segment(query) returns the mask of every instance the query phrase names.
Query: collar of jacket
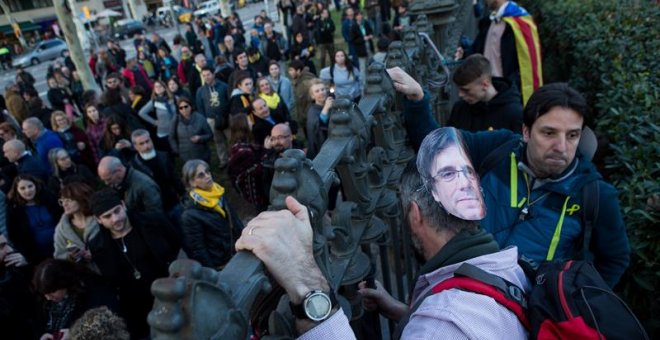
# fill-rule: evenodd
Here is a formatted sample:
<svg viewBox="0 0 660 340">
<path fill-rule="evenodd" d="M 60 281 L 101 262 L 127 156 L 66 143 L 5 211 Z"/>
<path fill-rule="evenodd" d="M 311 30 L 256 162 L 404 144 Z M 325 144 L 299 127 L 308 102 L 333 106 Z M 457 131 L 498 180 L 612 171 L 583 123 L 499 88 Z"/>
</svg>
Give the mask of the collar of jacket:
<svg viewBox="0 0 660 340">
<path fill-rule="evenodd" d="M 492 253 L 499 251 L 499 246 L 490 233 L 479 228 L 475 230 L 463 230 L 457 234 L 450 240 L 430 259 L 421 267 L 418 276 L 423 275 L 445 266 L 465 261 L 469 259 Z"/>
</svg>

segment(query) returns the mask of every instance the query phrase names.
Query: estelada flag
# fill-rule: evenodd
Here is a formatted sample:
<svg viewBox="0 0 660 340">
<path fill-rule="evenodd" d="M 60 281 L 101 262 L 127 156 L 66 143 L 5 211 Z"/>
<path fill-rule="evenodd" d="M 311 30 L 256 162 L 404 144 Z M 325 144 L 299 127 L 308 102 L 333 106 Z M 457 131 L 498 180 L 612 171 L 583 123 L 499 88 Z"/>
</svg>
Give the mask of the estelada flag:
<svg viewBox="0 0 660 340">
<path fill-rule="evenodd" d="M 533 19 L 526 10 L 514 2 L 510 1 L 501 17 L 512 29 L 514 33 L 515 42 L 520 74 L 522 99 L 524 105 L 535 90 L 543 85 L 541 53 L 541 47 L 537 27 Z"/>
</svg>

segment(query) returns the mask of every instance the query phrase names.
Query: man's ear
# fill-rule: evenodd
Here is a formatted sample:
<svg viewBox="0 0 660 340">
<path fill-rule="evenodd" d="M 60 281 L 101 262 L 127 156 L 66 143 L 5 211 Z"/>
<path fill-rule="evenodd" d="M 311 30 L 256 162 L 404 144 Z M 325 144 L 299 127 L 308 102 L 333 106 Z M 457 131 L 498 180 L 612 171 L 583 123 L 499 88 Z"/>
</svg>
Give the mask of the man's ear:
<svg viewBox="0 0 660 340">
<path fill-rule="evenodd" d="M 417 203 L 413 201 L 411 201 L 409 205 L 408 217 L 411 230 L 417 230 L 418 227 L 421 226 L 423 219 L 420 208 L 419 207 Z"/>
<path fill-rule="evenodd" d="M 531 128 L 528 127 L 523 123 L 522 129 L 523 139 L 524 142 L 527 143 L 529 142 L 531 132 Z"/>
<path fill-rule="evenodd" d="M 485 90 L 486 89 L 489 88 L 492 84 L 492 79 L 488 77 L 484 77 L 481 82 L 481 84 Z"/>
</svg>

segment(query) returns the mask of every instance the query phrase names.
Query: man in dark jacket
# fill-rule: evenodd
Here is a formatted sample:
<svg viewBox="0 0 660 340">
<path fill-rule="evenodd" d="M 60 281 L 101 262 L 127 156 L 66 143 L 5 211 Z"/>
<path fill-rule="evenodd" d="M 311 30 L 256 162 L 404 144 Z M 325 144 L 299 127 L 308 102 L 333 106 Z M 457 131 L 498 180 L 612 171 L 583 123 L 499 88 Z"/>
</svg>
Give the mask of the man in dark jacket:
<svg viewBox="0 0 660 340">
<path fill-rule="evenodd" d="M 373 53 L 373 30 L 368 21 L 364 19 L 364 15 L 358 11 L 355 15 L 355 20 L 351 27 L 349 36 L 351 42 L 355 48 L 355 52 L 358 59 L 359 67 L 361 74 L 361 79 L 366 79 L 367 58 Z"/>
<path fill-rule="evenodd" d="M 316 21 L 315 32 L 315 37 L 320 55 L 321 69 L 326 67 L 326 55 L 329 56 L 329 63 L 331 66 L 334 62 L 334 36 L 335 26 L 333 21 L 329 14 L 329 10 L 326 9 L 321 12 L 320 19 Z"/>
<path fill-rule="evenodd" d="M 476 133 L 462 132 L 463 138 L 469 150 L 475 169 L 480 169 L 493 152 L 503 151 L 504 156 L 495 160 L 490 168 L 483 170 L 481 185 L 484 191 L 488 214 L 481 224 L 484 229 L 491 232 L 501 247 L 516 245 L 522 255 L 537 262 L 548 260 L 565 260 L 574 257 L 576 248 L 582 249 L 582 236 L 585 224 L 588 219 L 594 224 L 587 255 L 593 257 L 594 266 L 608 285 L 613 287 L 618 281 L 630 262 L 630 247 L 615 188 L 604 180 L 588 157 L 578 149 L 588 114 L 587 102 L 579 93 L 564 83 L 554 83 L 542 87 L 531 96 L 523 113 L 523 136 L 504 130 Z M 431 114 L 428 96 L 414 79 L 398 68 L 388 70 L 398 90 L 406 96 L 403 101 L 406 126 L 411 143 L 417 148 L 426 134 L 438 126 Z M 597 194 L 587 198 L 583 193 L 584 187 L 593 182 L 597 185 Z M 599 208 L 589 215 L 586 199 Z"/>
<path fill-rule="evenodd" d="M 99 161 L 98 170 L 99 178 L 107 185 L 116 190 L 123 195 L 123 200 L 131 211 L 138 212 L 156 211 L 162 213 L 163 211 L 160 188 L 150 177 L 139 171 L 132 168 L 127 168 L 118 158 L 111 156 L 106 156 Z"/>
<path fill-rule="evenodd" d="M 136 154 L 131 163 L 133 168 L 147 175 L 159 186 L 163 203 L 163 208 L 170 218 L 178 224 L 181 212 L 181 207 L 179 203 L 179 199 L 184 190 L 181 182 L 174 172 L 174 164 L 168 153 L 155 150 L 152 140 L 148 131 L 143 129 L 139 129 L 132 132 L 131 138 Z"/>
<path fill-rule="evenodd" d="M 507 129 L 517 133 L 522 133 L 522 102 L 519 92 L 509 80 L 497 77 L 492 77 L 490 62 L 480 54 L 474 54 L 467 58 L 454 72 L 453 79 L 459 90 L 459 97 L 462 99 L 455 103 L 447 125 L 474 132 L 488 130 Z"/>
<path fill-rule="evenodd" d="M 88 245 L 95 262 L 106 280 L 117 289 L 120 303 L 120 314 L 125 320 L 132 338 L 139 339 L 148 337 L 149 331 L 147 316 L 153 305 L 153 297 L 150 291 L 150 286 L 155 279 L 168 276 L 168 268 L 171 262 L 176 259 L 180 249 L 180 237 L 167 217 L 159 212 L 139 213 L 128 211 L 118 193 L 111 189 L 107 188 L 92 195 L 90 199 L 90 206 L 97 221 L 102 227 L 94 238 L 90 239 Z"/>
<path fill-rule="evenodd" d="M 287 48 L 287 44 L 284 38 L 281 33 L 273 30 L 272 23 L 266 22 L 264 25 L 264 33 L 261 38 L 261 42 L 260 46 L 262 54 L 271 60 L 281 61 L 285 55 Z"/>
<path fill-rule="evenodd" d="M 207 60 L 203 54 L 197 54 L 194 59 L 194 63 L 186 76 L 188 83 L 190 94 L 195 98 L 197 91 L 203 84 L 202 75 L 201 77 L 202 70 L 207 64 Z"/>
<path fill-rule="evenodd" d="M 232 90 L 236 88 L 235 79 L 239 73 L 248 72 L 253 81 L 256 82 L 257 76 L 257 72 L 249 65 L 249 61 L 248 56 L 246 50 L 239 49 L 234 51 L 232 56 L 234 64 L 234 70 L 229 77 L 228 81 L 228 85 Z"/>
<path fill-rule="evenodd" d="M 216 146 L 216 150 L 221 168 L 227 165 L 228 158 L 228 145 L 226 136 L 224 134 L 224 130 L 228 129 L 229 117 L 229 105 L 228 86 L 221 81 L 216 79 L 212 68 L 208 67 L 204 67 L 201 74 L 204 80 L 204 85 L 198 89 L 196 96 L 196 104 L 198 112 L 204 116 L 212 129 Z"/>
<path fill-rule="evenodd" d="M 48 177 L 46 169 L 38 158 L 34 157 L 30 153 L 26 151 L 26 147 L 24 143 L 17 139 L 7 141 L 3 145 L 3 152 L 8 161 L 15 164 L 15 172 L 7 169 L 3 169 L 3 179 L 7 182 L 6 184 L 10 186 L 15 176 L 21 174 L 28 174 L 36 177 L 40 179 L 45 183 Z"/>
</svg>

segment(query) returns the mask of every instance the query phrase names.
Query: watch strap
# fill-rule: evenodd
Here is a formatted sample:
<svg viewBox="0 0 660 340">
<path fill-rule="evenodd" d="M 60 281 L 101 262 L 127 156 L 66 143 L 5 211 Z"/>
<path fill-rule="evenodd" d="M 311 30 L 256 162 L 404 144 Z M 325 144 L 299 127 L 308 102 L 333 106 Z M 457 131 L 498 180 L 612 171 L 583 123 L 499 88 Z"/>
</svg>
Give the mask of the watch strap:
<svg viewBox="0 0 660 340">
<path fill-rule="evenodd" d="M 289 303 L 291 310 L 296 319 L 305 319 L 310 320 L 307 314 L 306 314 L 304 306 L 307 299 L 309 297 L 314 293 L 319 292 L 323 293 L 329 297 L 331 304 L 330 309 L 334 308 L 338 303 L 334 291 L 331 290 L 327 292 L 320 290 L 313 290 L 308 292 L 300 304 L 294 304 L 290 301 Z"/>
</svg>

